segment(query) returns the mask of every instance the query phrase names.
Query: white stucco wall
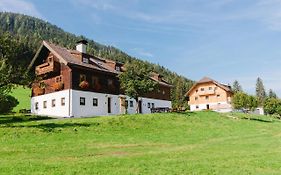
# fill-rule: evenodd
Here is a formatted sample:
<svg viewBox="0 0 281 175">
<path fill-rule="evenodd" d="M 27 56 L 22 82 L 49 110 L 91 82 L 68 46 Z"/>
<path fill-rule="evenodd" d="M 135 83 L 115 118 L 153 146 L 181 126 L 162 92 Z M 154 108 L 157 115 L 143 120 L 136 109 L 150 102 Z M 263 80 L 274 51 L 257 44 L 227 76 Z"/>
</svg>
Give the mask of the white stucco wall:
<svg viewBox="0 0 281 175">
<path fill-rule="evenodd" d="M 56 92 L 44 95 L 33 97 L 31 99 L 31 113 L 39 115 L 57 116 L 62 117 L 68 117 L 70 116 L 69 101 L 70 90 L 64 90 L 62 91 Z M 61 106 L 61 98 L 65 98 L 65 105 L 63 106 Z M 47 101 L 47 107 L 45 108 L 43 108 L 43 102 L 46 101 Z M 52 100 L 55 99 L 55 107 L 52 107 Z M 38 102 L 38 108 L 36 111 L 35 106 L 36 102 Z"/>
<path fill-rule="evenodd" d="M 210 110 L 212 110 L 218 112 L 230 112 L 232 111 L 232 107 L 231 104 L 230 104 L 226 102 L 219 102 L 217 103 L 207 103 L 195 105 L 190 105 L 190 111 L 197 111 L 206 110 L 207 108 L 207 104 L 209 104 L 210 108 Z M 196 108 L 197 105 L 200 108 Z M 216 109 L 213 109 L 214 108 Z"/>
<path fill-rule="evenodd" d="M 75 117 L 83 117 L 96 116 L 100 116 L 118 114 L 120 113 L 120 100 L 118 95 L 115 95 L 107 94 L 90 92 L 74 90 L 71 90 L 72 94 L 71 103 L 72 101 L 72 105 L 71 109 L 72 109 L 71 115 Z M 111 98 L 111 113 L 108 113 L 108 98 Z M 84 97 L 86 101 L 85 106 L 81 105 L 80 104 L 80 97 Z M 97 98 L 98 100 L 98 106 L 93 106 L 93 98 Z"/>
<path fill-rule="evenodd" d="M 163 100 L 156 99 L 146 98 L 141 98 L 142 102 L 142 113 L 151 113 L 151 111 L 149 107 L 148 109 L 148 104 L 149 102 L 151 106 L 152 103 L 154 103 L 154 107 L 156 108 L 161 107 L 165 108 L 166 107 L 171 108 L 172 106 L 171 101 Z"/>
<path fill-rule="evenodd" d="M 116 95 L 99 93 L 82 91 L 74 90 L 66 90 L 62 91 L 56 92 L 49 94 L 33 97 L 31 100 L 31 109 L 32 113 L 40 115 L 56 116 L 61 117 L 82 117 L 101 116 L 121 114 L 125 113 L 124 106 L 122 110 L 120 97 L 125 97 L 128 102 L 128 106 L 127 111 L 128 114 L 133 114 L 136 112 L 137 104 L 135 100 L 127 96 L 121 95 Z M 154 103 L 154 107 L 166 107 L 171 108 L 171 101 L 154 99 L 148 98 L 139 98 L 142 102 L 142 113 L 151 113 L 150 108 L 147 107 L 149 102 L 152 108 L 152 103 Z M 108 113 L 108 98 L 112 99 L 111 100 L 111 113 Z M 85 105 L 80 105 L 80 97 L 85 97 Z M 93 106 L 93 100 L 94 98 L 98 99 L 98 106 Z M 51 107 L 52 99 L 56 99 L 56 107 Z M 61 98 L 65 97 L 65 106 L 61 106 Z M 47 101 L 47 107 L 45 110 L 43 107 L 43 101 Z M 39 109 L 35 111 L 35 104 L 37 101 L 39 104 Z M 130 106 L 130 101 L 133 101 L 133 107 Z"/>
</svg>

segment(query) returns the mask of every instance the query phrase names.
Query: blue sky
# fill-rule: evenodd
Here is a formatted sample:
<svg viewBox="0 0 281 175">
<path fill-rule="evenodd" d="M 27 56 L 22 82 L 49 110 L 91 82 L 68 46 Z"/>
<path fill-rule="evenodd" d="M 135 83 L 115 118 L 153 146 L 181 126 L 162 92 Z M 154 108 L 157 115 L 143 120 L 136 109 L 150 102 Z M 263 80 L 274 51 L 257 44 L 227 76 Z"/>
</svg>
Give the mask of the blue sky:
<svg viewBox="0 0 281 175">
<path fill-rule="evenodd" d="M 272 88 L 281 97 L 281 0 L 164 0 L 50 0 L 0 0 L 0 11 L 9 11 L 22 13 L 38 17 L 50 22 L 62 28 L 66 31 L 79 35 L 83 35 L 103 44 L 112 45 L 117 47 L 131 55 L 154 63 L 158 63 L 178 73 L 194 80 L 198 80 L 204 76 L 209 76 L 221 82 L 231 84 L 236 79 L 241 83 L 244 90 L 250 93 L 254 93 L 256 79 L 261 76 L 267 89 Z"/>
</svg>

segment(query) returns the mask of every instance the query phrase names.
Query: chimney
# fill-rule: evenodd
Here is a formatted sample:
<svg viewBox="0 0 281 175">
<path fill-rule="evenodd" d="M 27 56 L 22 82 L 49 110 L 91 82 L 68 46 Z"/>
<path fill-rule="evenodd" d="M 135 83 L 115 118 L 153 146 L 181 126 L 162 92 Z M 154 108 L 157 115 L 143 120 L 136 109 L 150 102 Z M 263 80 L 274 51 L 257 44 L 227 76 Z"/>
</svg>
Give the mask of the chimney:
<svg viewBox="0 0 281 175">
<path fill-rule="evenodd" d="M 75 43 L 77 43 L 76 48 L 76 50 L 82 53 L 86 53 L 86 49 L 87 45 L 88 42 L 85 40 L 81 40 L 77 42 Z"/>
</svg>

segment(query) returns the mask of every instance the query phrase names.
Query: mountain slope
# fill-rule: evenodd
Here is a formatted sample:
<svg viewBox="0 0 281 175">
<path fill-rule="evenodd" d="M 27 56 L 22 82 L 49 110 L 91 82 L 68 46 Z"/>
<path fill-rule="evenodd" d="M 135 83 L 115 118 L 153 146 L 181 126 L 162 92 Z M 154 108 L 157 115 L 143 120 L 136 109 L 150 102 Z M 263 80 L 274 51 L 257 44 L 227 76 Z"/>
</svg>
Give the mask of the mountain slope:
<svg viewBox="0 0 281 175">
<path fill-rule="evenodd" d="M 106 46 L 98 43 L 92 40 L 82 36 L 77 36 L 73 34 L 66 32 L 62 29 L 50 23 L 37 18 L 25 15 L 18 14 L 5 12 L 0 12 L 0 31 L 7 32 L 11 34 L 21 42 L 27 45 L 29 49 L 33 51 L 33 52 L 30 56 L 26 58 L 26 63 L 30 62 L 30 61 L 43 40 L 47 40 L 48 41 L 65 47 L 71 49 L 75 48 L 75 42 L 81 39 L 85 39 L 89 42 L 88 45 L 87 52 L 91 54 L 96 55 L 101 57 L 118 61 L 122 62 L 126 62 L 139 61 L 144 62 L 151 67 L 157 72 L 163 75 L 168 82 L 174 85 L 174 87 L 172 90 L 172 97 L 173 105 L 176 106 L 185 102 L 184 95 L 192 85 L 193 81 L 190 80 L 157 64 L 150 63 L 130 56 L 124 52 L 114 47 L 110 46 Z"/>
</svg>

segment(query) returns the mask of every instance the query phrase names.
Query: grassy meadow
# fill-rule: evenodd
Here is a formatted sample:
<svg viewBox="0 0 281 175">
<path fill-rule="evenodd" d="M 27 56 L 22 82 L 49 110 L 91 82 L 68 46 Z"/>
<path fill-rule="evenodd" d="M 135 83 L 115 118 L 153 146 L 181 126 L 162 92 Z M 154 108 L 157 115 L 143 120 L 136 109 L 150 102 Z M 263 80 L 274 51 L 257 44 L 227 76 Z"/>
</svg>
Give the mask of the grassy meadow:
<svg viewBox="0 0 281 175">
<path fill-rule="evenodd" d="M 264 116 L 250 116 L 251 120 L 243 118 L 247 115 L 237 114 L 220 114 L 213 112 L 197 112 L 195 113 L 174 113 L 139 115 L 125 115 L 106 117 L 67 119 L 51 119 L 33 116 L 7 115 L 0 117 L 0 174 L 118 174 L 122 175 L 127 174 L 254 174 L 280 174 L 281 170 L 280 164 L 281 160 L 281 123 L 277 120 Z"/>
<path fill-rule="evenodd" d="M 30 109 L 30 101 L 31 89 L 26 87 L 20 86 L 18 86 L 12 90 L 11 95 L 18 99 L 19 103 L 13 110 L 13 112 L 17 112 L 21 109 Z"/>
</svg>

